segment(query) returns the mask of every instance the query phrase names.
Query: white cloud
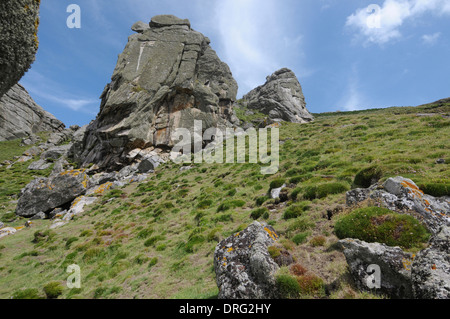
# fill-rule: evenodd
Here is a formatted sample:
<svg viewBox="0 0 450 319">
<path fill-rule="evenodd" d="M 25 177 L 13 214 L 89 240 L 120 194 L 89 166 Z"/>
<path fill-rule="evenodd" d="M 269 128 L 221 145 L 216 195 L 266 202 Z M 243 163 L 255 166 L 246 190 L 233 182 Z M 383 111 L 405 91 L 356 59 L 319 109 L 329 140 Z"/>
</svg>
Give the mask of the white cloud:
<svg viewBox="0 0 450 319">
<path fill-rule="evenodd" d="M 437 41 L 441 35 L 441 33 L 439 32 L 432 34 L 426 34 L 422 36 L 422 39 L 424 43 L 430 45 L 434 45 Z"/>
<path fill-rule="evenodd" d="M 431 14 L 435 16 L 440 16 L 450 14 L 450 0 L 385 0 L 383 4 L 379 6 L 379 10 L 371 11 L 366 8 L 359 9 L 347 18 L 346 26 L 354 29 L 357 31 L 355 39 L 362 40 L 365 45 L 373 43 L 381 45 L 402 37 L 401 28 L 406 22 L 419 18 L 427 13 Z M 369 23 L 378 15 L 379 17 L 379 27 L 373 27 L 376 25 Z"/>
<path fill-rule="evenodd" d="M 259 85 L 263 84 L 266 77 L 280 68 L 285 67 L 293 68 L 298 67 L 302 54 L 300 47 L 302 40 L 302 34 L 295 28 L 287 29 L 286 23 L 280 23 L 290 18 L 286 11 L 289 6 L 281 5 L 279 1 L 273 0 L 262 1 L 258 0 L 222 0 L 215 3 L 214 23 L 220 43 L 221 51 L 221 59 L 229 65 L 240 86 L 240 94 L 244 94 Z"/>
</svg>

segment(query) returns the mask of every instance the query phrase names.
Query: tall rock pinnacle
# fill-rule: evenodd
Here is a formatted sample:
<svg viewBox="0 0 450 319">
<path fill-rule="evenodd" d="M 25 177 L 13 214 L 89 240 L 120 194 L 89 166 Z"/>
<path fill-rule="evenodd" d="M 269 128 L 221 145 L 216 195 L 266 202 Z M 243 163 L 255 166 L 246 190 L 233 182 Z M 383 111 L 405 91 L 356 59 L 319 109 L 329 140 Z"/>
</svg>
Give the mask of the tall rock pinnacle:
<svg viewBox="0 0 450 319">
<path fill-rule="evenodd" d="M 294 72 L 286 68 L 284 68 L 277 71 L 268 77 L 265 84 L 256 88 L 243 97 L 246 102 L 248 108 L 257 110 L 262 113 L 268 115 L 271 119 L 297 123 L 306 123 L 315 120 L 306 108 L 305 100 L 301 86 Z"/>
<path fill-rule="evenodd" d="M 143 148 L 152 146 L 171 147 L 175 144 L 171 134 L 178 128 L 193 128 L 194 119 L 203 121 L 203 130 L 214 126 L 228 126 L 238 88 L 228 66 L 220 60 L 209 44 L 210 40 L 202 34 L 191 29 L 190 22 L 170 15 L 160 15 L 152 18 L 148 25 L 142 22 L 135 23 L 131 29 L 137 33 L 129 37 L 129 41 L 119 58 L 110 82 L 101 95 L 102 102 L 98 116 L 89 126 L 81 145 L 75 146 L 83 151 L 77 154 L 75 160 L 85 165 L 95 163 L 101 168 L 111 168 L 121 165 L 127 153 L 136 147 Z"/>
</svg>

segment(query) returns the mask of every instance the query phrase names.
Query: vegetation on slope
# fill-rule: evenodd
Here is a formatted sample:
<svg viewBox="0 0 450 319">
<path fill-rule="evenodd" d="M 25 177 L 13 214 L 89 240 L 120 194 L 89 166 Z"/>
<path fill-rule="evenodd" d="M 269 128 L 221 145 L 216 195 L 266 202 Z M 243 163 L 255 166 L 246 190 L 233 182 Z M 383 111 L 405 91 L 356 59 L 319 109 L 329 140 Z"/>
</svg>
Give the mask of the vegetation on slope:
<svg viewBox="0 0 450 319">
<path fill-rule="evenodd" d="M 344 256 L 336 247 L 335 223 L 341 216 L 333 216 L 330 221 L 326 211 L 345 204 L 345 192 L 355 183 L 355 177 L 364 169 L 377 166 L 381 182 L 389 177 L 401 175 L 423 185 L 436 185 L 440 192 L 450 184 L 448 164 L 436 164 L 437 159 L 443 158 L 449 161 L 448 138 L 450 134 L 450 120 L 442 116 L 450 113 L 450 105 L 413 108 L 402 108 L 316 115 L 316 122 L 302 125 L 286 123 L 281 126 L 280 135 L 282 140 L 280 169 L 276 175 L 261 175 L 260 166 L 255 164 L 196 164 L 189 170 L 181 172 L 180 166 L 170 162 L 161 167 L 145 182 L 110 191 L 68 225 L 52 231 L 48 231 L 49 221 L 36 221 L 32 227 L 0 240 L 0 298 L 24 295 L 45 298 L 44 287 L 59 287 L 55 281 L 65 286 L 58 298 L 214 298 L 217 294 L 213 264 L 214 249 L 219 241 L 245 228 L 256 219 L 268 221 L 281 235 L 280 244 L 296 258 L 296 267 L 281 271 L 278 283 L 286 286 L 286 296 L 294 298 L 372 298 L 370 294 L 359 292 L 351 285 Z M 9 216 L 8 225 L 24 225 L 25 219 L 13 217 L 14 223 L 10 221 L 19 190 L 37 174 L 26 170 L 27 165 L 16 164 L 9 170 L 5 165 L 0 168 L 0 219 Z M 82 284 L 80 289 L 68 289 L 65 285 L 67 266 L 74 263 L 81 267 Z M 281 179 L 287 182 L 287 201 L 268 199 L 268 191 Z M 417 116 L 418 113 L 440 113 L 433 116 Z M 6 144 L 0 145 L 2 152 Z"/>
</svg>

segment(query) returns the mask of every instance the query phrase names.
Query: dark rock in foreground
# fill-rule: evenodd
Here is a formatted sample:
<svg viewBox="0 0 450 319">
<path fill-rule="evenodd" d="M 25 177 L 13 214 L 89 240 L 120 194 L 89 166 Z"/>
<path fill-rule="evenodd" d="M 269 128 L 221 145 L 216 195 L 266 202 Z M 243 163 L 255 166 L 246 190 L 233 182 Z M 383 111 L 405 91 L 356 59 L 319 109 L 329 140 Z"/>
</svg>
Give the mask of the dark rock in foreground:
<svg viewBox="0 0 450 319">
<path fill-rule="evenodd" d="M 0 100 L 0 141 L 10 140 L 27 137 L 36 133 L 45 131 L 58 132 L 64 130 L 64 124 L 58 120 L 51 114 L 47 112 L 34 102 L 25 89 L 19 84 L 15 84 Z"/>
<path fill-rule="evenodd" d="M 0 98 L 18 82 L 33 62 L 38 48 L 38 40 L 37 36 L 39 21 L 39 7 L 40 1 L 36 0 L 2 0 L 0 4 Z"/>
<path fill-rule="evenodd" d="M 247 107 L 258 111 L 269 116 L 271 119 L 297 123 L 305 123 L 313 121 L 314 117 L 307 111 L 305 100 L 301 86 L 295 74 L 287 68 L 283 68 L 268 77 L 265 84 L 256 88 L 243 97 Z"/>
</svg>

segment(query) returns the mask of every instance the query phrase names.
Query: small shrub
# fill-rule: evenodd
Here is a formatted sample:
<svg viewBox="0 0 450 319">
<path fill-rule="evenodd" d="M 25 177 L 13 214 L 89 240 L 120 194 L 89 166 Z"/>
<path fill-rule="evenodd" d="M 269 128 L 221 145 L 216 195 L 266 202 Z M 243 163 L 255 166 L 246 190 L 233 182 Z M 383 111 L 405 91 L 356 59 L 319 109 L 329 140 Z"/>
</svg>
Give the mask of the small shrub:
<svg viewBox="0 0 450 319">
<path fill-rule="evenodd" d="M 426 194 L 436 197 L 450 196 L 450 184 L 438 183 L 425 183 L 427 184 L 422 184 L 418 185 L 421 190 Z"/>
<path fill-rule="evenodd" d="M 305 188 L 303 196 L 306 200 L 321 199 L 326 197 L 329 195 L 344 193 L 350 189 L 348 185 L 343 183 L 335 182 L 331 183 L 326 183 L 315 186 L 309 186 Z"/>
<path fill-rule="evenodd" d="M 350 238 L 354 238 L 369 242 L 378 242 L 383 243 L 389 246 L 400 246 L 404 248 L 418 247 L 429 240 L 430 234 L 425 227 L 420 224 L 416 219 L 411 216 L 396 213 L 385 208 L 375 207 L 367 207 L 358 209 L 347 215 L 340 218 L 335 225 L 335 233 L 339 239 Z"/>
<path fill-rule="evenodd" d="M 276 189 L 281 187 L 285 184 L 285 180 L 283 179 L 275 179 L 277 180 L 273 180 L 270 184 L 270 189 Z"/>
<path fill-rule="evenodd" d="M 307 202 L 303 202 L 302 204 L 296 205 L 292 205 L 288 207 L 285 211 L 283 215 L 283 219 L 287 220 L 296 218 L 301 216 L 305 211 L 309 210 L 310 207 Z"/>
<path fill-rule="evenodd" d="M 148 267 L 151 268 L 157 264 L 158 263 L 158 259 L 157 257 L 153 257 L 150 261 Z"/>
<path fill-rule="evenodd" d="M 259 208 L 252 211 L 250 217 L 255 220 L 259 219 L 260 218 L 267 213 L 268 213 L 268 209 L 264 207 L 263 208 Z"/>
<path fill-rule="evenodd" d="M 222 212 L 235 208 L 239 207 L 243 207 L 246 203 L 245 201 L 241 200 L 229 200 L 231 201 L 226 201 L 220 204 L 217 210 L 217 212 Z"/>
<path fill-rule="evenodd" d="M 79 240 L 77 237 L 72 237 L 68 239 L 67 240 L 65 246 L 66 249 L 69 249 L 72 243 Z"/>
<path fill-rule="evenodd" d="M 282 254 L 281 253 L 281 252 L 279 248 L 275 246 L 270 246 L 269 248 L 268 246 L 268 251 L 272 259 L 274 259 Z"/>
<path fill-rule="evenodd" d="M 300 284 L 296 278 L 292 276 L 283 274 L 276 277 L 276 283 L 281 296 L 281 298 L 295 298 L 299 297 L 301 290 Z"/>
<path fill-rule="evenodd" d="M 213 203 L 213 201 L 211 200 L 202 200 L 202 201 L 198 203 L 197 208 L 200 209 L 206 209 L 210 207 Z"/>
<path fill-rule="evenodd" d="M 290 273 L 296 276 L 302 276 L 306 274 L 307 271 L 308 270 L 301 265 L 299 264 L 292 264 L 290 268 Z"/>
<path fill-rule="evenodd" d="M 299 277 L 298 278 L 298 282 L 300 289 L 300 293 L 303 295 L 310 295 L 323 294 L 324 287 L 324 283 L 322 279 L 319 277 L 315 275 L 304 275 Z"/>
<path fill-rule="evenodd" d="M 363 188 L 367 188 L 376 183 L 380 180 L 383 175 L 383 171 L 380 167 L 376 166 L 371 166 L 373 167 L 366 168 L 362 170 L 357 173 L 354 179 L 354 186 Z"/>
<path fill-rule="evenodd" d="M 63 288 L 64 289 L 61 283 L 59 282 L 52 282 L 46 285 L 45 285 L 43 289 L 48 299 L 55 299 L 59 297 L 63 292 Z"/>
<path fill-rule="evenodd" d="M 311 246 L 315 247 L 324 246 L 326 242 L 326 238 L 323 236 L 317 236 L 313 238 L 309 242 Z"/>
<path fill-rule="evenodd" d="M 34 288 L 27 288 L 29 289 L 20 290 L 13 293 L 12 299 L 44 299 L 39 293 L 38 289 Z"/>
<path fill-rule="evenodd" d="M 270 199 L 269 196 L 261 196 L 263 197 L 258 197 L 256 200 L 256 205 L 259 206 L 263 205 L 266 201 Z"/>
<path fill-rule="evenodd" d="M 302 182 L 306 181 L 312 178 L 314 176 L 310 173 L 306 174 L 305 174 L 297 176 L 292 177 L 289 181 L 289 183 L 294 184 L 298 184 Z"/>
<path fill-rule="evenodd" d="M 304 233 L 299 233 L 295 235 L 292 239 L 293 242 L 297 245 L 299 245 L 305 242 L 306 242 L 308 235 L 309 237 L 309 232 L 302 232 Z"/>
</svg>

